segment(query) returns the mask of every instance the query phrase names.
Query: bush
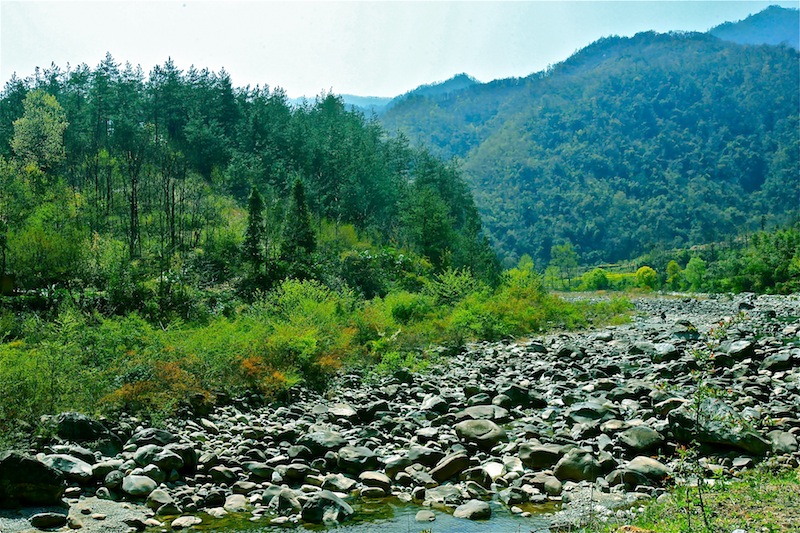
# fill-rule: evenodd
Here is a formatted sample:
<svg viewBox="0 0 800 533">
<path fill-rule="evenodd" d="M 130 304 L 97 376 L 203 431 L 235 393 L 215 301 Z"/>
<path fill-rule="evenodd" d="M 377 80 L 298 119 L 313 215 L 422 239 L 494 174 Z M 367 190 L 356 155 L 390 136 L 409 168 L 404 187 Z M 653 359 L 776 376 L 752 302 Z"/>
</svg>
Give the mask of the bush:
<svg viewBox="0 0 800 533">
<path fill-rule="evenodd" d="M 609 279 L 605 271 L 601 268 L 596 268 L 582 275 L 582 288 L 586 290 L 604 290 L 609 288 Z"/>
<path fill-rule="evenodd" d="M 655 270 L 648 266 L 641 266 L 636 273 L 636 282 L 638 287 L 645 289 L 651 290 L 659 288 L 660 284 L 658 275 Z"/>
</svg>

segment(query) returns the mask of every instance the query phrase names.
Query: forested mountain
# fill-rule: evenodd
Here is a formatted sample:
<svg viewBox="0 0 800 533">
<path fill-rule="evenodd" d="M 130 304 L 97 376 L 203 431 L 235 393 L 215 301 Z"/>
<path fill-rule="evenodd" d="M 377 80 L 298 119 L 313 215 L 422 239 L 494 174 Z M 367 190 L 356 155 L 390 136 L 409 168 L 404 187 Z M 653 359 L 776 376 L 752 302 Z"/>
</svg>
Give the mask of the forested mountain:
<svg viewBox="0 0 800 533">
<path fill-rule="evenodd" d="M 397 103 L 381 119 L 388 130 L 395 131 L 445 157 L 460 157 L 491 239 L 510 264 L 525 252 L 531 254 L 540 265 L 549 261 L 551 246 L 569 241 L 577 248 L 583 262 L 592 263 L 630 258 L 654 247 L 681 247 L 706 242 L 766 223 L 785 222 L 800 206 L 798 51 L 784 46 L 743 46 L 700 33 L 659 34 L 648 32 L 629 38 L 612 37 L 599 40 L 547 71 L 519 79 L 500 80 L 435 97 L 410 99 Z"/>
<path fill-rule="evenodd" d="M 784 44 L 800 50 L 800 9 L 787 9 L 776 6 L 771 6 L 766 9 L 745 19 L 738 22 L 728 22 L 711 29 L 709 33 L 719 38 L 741 44 L 768 44 L 775 45 Z"/>
<path fill-rule="evenodd" d="M 393 279 L 427 268 L 435 272 L 450 267 L 470 267 L 475 274 L 492 276 L 494 259 L 481 232 L 481 223 L 470 193 L 456 168 L 398 139 L 388 139 L 380 125 L 346 109 L 342 99 L 326 94 L 302 106 L 291 106 L 281 89 L 232 87 L 228 73 L 194 69 L 182 71 L 169 60 L 146 76 L 139 68 L 119 65 L 109 54 L 95 69 L 84 65 L 66 71 L 54 66 L 25 79 L 12 78 L 3 89 L 0 107 L 0 275 L 15 278 L 17 290 L 51 287 L 94 288 L 107 296 L 111 306 L 119 310 L 137 305 L 137 294 L 155 284 L 163 310 L 176 292 L 247 280 L 253 289 L 265 289 L 285 276 L 318 279 L 332 286 L 349 286 L 370 296 L 384 292 Z"/>
</svg>

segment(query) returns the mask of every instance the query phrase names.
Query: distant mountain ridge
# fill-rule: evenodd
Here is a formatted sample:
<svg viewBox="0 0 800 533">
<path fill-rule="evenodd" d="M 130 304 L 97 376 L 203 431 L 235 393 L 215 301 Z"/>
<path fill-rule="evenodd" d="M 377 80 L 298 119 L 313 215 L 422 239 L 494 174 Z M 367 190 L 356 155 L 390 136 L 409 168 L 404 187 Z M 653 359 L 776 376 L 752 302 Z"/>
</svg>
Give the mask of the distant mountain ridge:
<svg viewBox="0 0 800 533">
<path fill-rule="evenodd" d="M 800 50 L 800 10 L 783 8 L 778 6 L 770 6 L 764 10 L 745 19 L 737 22 L 727 22 L 708 30 L 710 34 L 722 39 L 742 44 L 753 44 L 786 45 Z"/>
<path fill-rule="evenodd" d="M 443 157 L 461 157 L 491 240 L 510 264 L 527 252 L 540 264 L 547 262 L 551 245 L 570 240 L 588 262 L 611 261 L 633 257 L 655 246 L 676 247 L 707 242 L 757 225 L 762 216 L 776 223 L 800 208 L 799 78 L 797 50 L 783 46 L 742 46 L 705 33 L 642 33 L 630 38 L 613 37 L 600 39 L 549 70 L 528 76 L 474 85 L 439 96 L 401 99 L 380 118 L 387 130 L 396 131 Z"/>
</svg>

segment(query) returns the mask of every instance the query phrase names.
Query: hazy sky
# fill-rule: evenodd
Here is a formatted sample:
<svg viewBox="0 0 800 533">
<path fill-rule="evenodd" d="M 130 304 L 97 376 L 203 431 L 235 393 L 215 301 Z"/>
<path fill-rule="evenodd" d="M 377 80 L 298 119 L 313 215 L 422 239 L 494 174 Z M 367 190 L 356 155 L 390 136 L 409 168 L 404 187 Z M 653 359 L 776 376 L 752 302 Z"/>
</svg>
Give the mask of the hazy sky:
<svg viewBox="0 0 800 533">
<path fill-rule="evenodd" d="M 422 84 L 443 80 L 463 71 L 483 81 L 530 74 L 560 61 L 598 38 L 610 35 L 629 35 L 649 29 L 658 31 L 685 30 L 705 31 L 722 22 L 741 19 L 772 4 L 798 8 L 800 1 L 677 1 L 387 2 L 355 2 L 189 1 L 0 1 L 0 81 L 3 85 L 15 71 L 21 78 L 32 74 L 35 67 L 86 63 L 95 67 L 109 51 L 118 62 L 140 64 L 146 72 L 171 57 L 179 68 L 186 69 L 191 65 L 216 71 L 225 67 L 236 86 L 253 85 L 282 86 L 291 97 L 316 95 L 323 90 L 362 95 L 395 96 Z"/>
</svg>

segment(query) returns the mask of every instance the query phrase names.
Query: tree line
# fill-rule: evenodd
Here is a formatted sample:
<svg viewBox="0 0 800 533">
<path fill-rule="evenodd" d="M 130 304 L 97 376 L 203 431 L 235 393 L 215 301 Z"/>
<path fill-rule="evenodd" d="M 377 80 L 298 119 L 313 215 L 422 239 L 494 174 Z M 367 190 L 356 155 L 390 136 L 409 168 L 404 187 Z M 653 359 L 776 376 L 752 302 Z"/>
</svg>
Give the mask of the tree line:
<svg viewBox="0 0 800 533">
<path fill-rule="evenodd" d="M 119 64 L 109 53 L 94 69 L 84 64 L 64 69 L 54 65 L 25 78 L 13 77 L 0 94 L 0 275 L 19 292 L 48 289 L 88 289 L 112 313 L 133 310 L 155 295 L 154 309 L 178 308 L 189 293 L 233 285 L 239 296 L 266 290 L 285 277 L 318 279 L 331 286 L 349 286 L 370 296 L 387 292 L 398 279 L 414 278 L 409 272 L 467 268 L 486 281 L 498 278 L 498 264 L 482 233 L 478 211 L 458 167 L 411 146 L 404 138 L 389 138 L 379 124 L 345 108 L 341 99 L 329 93 L 294 107 L 279 87 L 233 88 L 229 74 L 192 67 L 182 71 L 170 59 L 146 75 L 140 67 Z"/>
</svg>

